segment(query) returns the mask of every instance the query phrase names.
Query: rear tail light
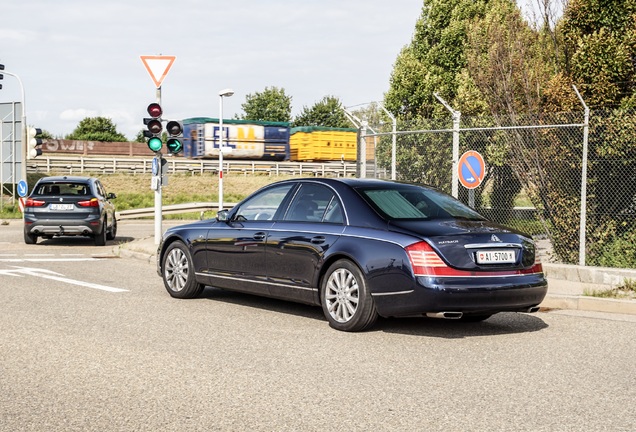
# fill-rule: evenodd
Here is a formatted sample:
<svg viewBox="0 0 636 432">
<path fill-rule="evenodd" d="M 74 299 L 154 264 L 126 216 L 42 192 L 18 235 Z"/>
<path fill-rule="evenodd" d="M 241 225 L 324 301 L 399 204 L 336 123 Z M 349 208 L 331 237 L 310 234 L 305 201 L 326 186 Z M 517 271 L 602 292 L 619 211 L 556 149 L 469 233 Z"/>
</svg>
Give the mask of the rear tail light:
<svg viewBox="0 0 636 432">
<path fill-rule="evenodd" d="M 422 241 L 408 246 L 405 249 L 408 255 L 415 276 L 454 277 L 478 277 L 509 276 L 542 273 L 542 265 L 537 257 L 533 266 L 526 269 L 521 269 L 490 271 L 475 271 L 454 269 L 446 264 L 427 242 Z"/>
<path fill-rule="evenodd" d="M 415 275 L 418 276 L 448 276 L 453 275 L 454 270 L 448 266 L 432 248 L 427 242 L 420 242 L 408 246 L 405 248 L 408 255 Z M 456 274 L 460 275 L 461 271 Z"/>
<path fill-rule="evenodd" d="M 92 198 L 92 199 L 85 201 L 80 201 L 76 204 L 82 207 L 98 207 L 99 205 L 99 200 L 96 198 Z"/>
<path fill-rule="evenodd" d="M 24 207 L 40 207 L 45 205 L 46 204 L 45 201 L 33 199 L 34 198 L 27 198 L 27 199 L 24 205 L 26 206 Z"/>
</svg>

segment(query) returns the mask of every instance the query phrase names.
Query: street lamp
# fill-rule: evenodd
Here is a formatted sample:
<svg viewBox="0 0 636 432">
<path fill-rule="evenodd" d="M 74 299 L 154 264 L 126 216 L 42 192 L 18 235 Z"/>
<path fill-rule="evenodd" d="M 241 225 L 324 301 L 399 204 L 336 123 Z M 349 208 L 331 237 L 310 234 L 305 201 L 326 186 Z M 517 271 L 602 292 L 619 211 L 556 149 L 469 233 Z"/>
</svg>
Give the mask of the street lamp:
<svg viewBox="0 0 636 432">
<path fill-rule="evenodd" d="M 220 105 L 219 112 L 219 188 L 218 209 L 220 212 L 223 208 L 223 134 L 223 97 L 231 97 L 234 93 L 233 89 L 222 89 L 224 90 L 219 91 L 219 101 Z"/>
</svg>

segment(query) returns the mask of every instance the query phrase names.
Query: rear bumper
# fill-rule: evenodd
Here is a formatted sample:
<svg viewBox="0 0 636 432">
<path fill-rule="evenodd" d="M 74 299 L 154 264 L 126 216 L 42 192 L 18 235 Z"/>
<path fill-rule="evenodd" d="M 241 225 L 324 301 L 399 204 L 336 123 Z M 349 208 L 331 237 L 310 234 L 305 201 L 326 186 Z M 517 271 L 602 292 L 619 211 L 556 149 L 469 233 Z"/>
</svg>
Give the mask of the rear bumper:
<svg viewBox="0 0 636 432">
<path fill-rule="evenodd" d="M 423 315 L 428 313 L 447 312 L 457 312 L 477 314 L 487 314 L 508 311 L 526 311 L 530 308 L 539 305 L 547 294 L 547 282 L 543 274 L 536 274 L 503 278 L 442 278 L 418 277 L 416 285 L 407 289 L 375 295 L 373 297 L 379 314 L 385 317 Z"/>
<path fill-rule="evenodd" d="M 39 220 L 31 223 L 25 219 L 25 232 L 29 234 L 38 235 L 60 236 L 64 235 L 73 236 L 79 235 L 92 236 L 102 233 L 102 224 L 100 219 L 97 217 L 78 220 Z"/>
</svg>

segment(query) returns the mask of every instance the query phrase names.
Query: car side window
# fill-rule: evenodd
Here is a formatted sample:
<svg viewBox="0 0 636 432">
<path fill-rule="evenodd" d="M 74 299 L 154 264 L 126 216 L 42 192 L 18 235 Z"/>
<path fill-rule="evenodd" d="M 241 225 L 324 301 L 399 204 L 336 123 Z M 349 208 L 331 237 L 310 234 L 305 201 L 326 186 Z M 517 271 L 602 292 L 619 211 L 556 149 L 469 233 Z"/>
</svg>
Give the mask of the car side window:
<svg viewBox="0 0 636 432">
<path fill-rule="evenodd" d="M 105 197 L 106 197 L 106 193 L 101 183 L 102 182 L 96 181 L 95 184 L 97 192 L 100 196 Z"/>
<path fill-rule="evenodd" d="M 268 189 L 262 192 L 243 203 L 234 215 L 233 219 L 239 221 L 260 221 L 273 220 L 281 204 L 293 186 L 293 184 L 288 184 Z"/>
<path fill-rule="evenodd" d="M 294 197 L 284 217 L 285 221 L 308 222 L 318 222 L 343 223 L 342 210 L 340 203 L 332 190 L 322 185 L 310 183 L 307 183 L 302 185 Z"/>
</svg>

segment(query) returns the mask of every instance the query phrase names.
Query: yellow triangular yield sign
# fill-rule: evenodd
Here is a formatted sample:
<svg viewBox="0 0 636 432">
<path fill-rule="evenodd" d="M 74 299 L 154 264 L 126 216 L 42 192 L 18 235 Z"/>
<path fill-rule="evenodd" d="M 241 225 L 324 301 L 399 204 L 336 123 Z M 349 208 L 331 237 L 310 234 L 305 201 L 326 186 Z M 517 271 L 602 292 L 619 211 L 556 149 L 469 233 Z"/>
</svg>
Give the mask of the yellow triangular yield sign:
<svg viewBox="0 0 636 432">
<path fill-rule="evenodd" d="M 167 56 L 157 55 L 153 56 L 145 55 L 140 57 L 146 69 L 150 75 L 157 88 L 161 87 L 162 82 L 170 69 L 176 58 L 176 56 Z"/>
</svg>

